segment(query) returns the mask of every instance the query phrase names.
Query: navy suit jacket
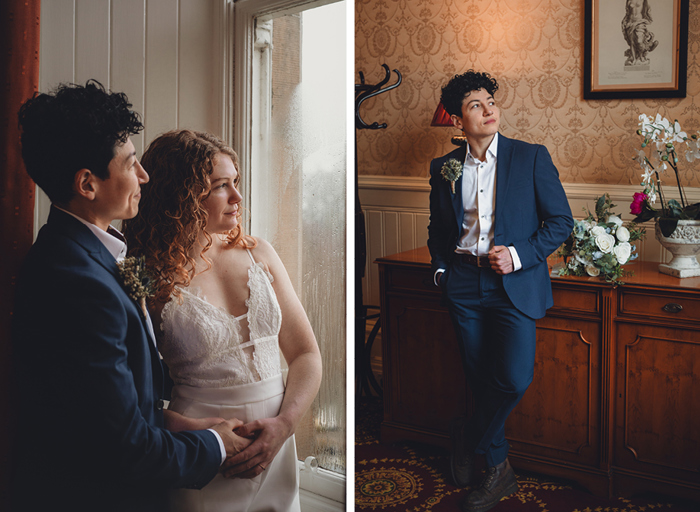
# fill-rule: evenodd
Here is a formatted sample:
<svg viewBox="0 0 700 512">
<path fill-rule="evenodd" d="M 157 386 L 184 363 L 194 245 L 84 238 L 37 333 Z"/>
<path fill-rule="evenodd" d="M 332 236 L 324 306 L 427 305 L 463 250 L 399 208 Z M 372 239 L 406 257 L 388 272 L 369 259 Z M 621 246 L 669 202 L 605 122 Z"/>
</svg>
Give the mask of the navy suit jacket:
<svg viewBox="0 0 700 512">
<path fill-rule="evenodd" d="M 216 475 L 222 459 L 216 435 L 207 431 L 172 433 L 163 428 L 163 368 L 139 306 L 127 294 L 121 284 L 115 259 L 87 227 L 62 211 L 52 208 L 47 224 L 42 228 L 26 259 L 18 282 L 13 325 L 13 358 L 17 375 L 18 427 L 13 488 L 16 510 L 106 510 L 113 511 L 159 510 L 163 508 L 165 492 L 170 487 L 203 487 Z"/>
<path fill-rule="evenodd" d="M 494 245 L 514 246 L 522 264 L 522 269 L 503 276 L 503 287 L 516 308 L 532 318 L 541 318 L 553 302 L 548 268 L 546 260 L 568 237 L 573 227 L 571 211 L 556 169 L 546 147 L 511 139 L 499 134 L 497 153 L 494 234 Z M 448 269 L 460 236 L 463 217 L 462 178 L 457 179 L 453 195 L 449 182 L 442 177 L 440 171 L 446 161 L 453 158 L 463 163 L 466 157 L 466 146 L 461 146 L 450 153 L 432 161 L 430 168 L 430 216 L 428 245 L 431 255 L 433 273 L 439 268 Z"/>
</svg>

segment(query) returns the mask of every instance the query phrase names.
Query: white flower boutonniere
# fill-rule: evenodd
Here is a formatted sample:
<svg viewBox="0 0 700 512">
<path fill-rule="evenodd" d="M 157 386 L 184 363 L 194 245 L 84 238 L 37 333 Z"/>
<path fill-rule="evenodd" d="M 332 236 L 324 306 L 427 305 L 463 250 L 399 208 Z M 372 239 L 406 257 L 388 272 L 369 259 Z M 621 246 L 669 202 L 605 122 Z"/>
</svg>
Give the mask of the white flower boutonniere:
<svg viewBox="0 0 700 512">
<path fill-rule="evenodd" d="M 148 314 L 145 300 L 153 295 L 152 281 L 145 264 L 145 258 L 142 256 L 138 258 L 131 256 L 117 263 L 120 277 L 122 280 L 122 284 L 130 297 L 140 305 L 144 315 Z"/>
<path fill-rule="evenodd" d="M 459 160 L 452 158 L 447 161 L 441 168 L 441 174 L 445 180 L 450 181 L 451 190 L 452 194 L 455 194 L 455 184 L 456 182 L 462 174 L 462 170 L 463 164 Z"/>
</svg>

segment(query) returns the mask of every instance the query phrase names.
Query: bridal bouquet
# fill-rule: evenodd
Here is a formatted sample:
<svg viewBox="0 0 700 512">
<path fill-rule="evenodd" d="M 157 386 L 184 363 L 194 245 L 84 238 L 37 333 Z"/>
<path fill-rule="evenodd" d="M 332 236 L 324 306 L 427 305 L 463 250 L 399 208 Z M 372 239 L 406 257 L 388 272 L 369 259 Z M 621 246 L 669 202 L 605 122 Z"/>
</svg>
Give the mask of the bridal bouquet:
<svg viewBox="0 0 700 512">
<path fill-rule="evenodd" d="M 618 279 L 631 273 L 624 270 L 621 266 L 629 261 L 637 258 L 636 247 L 633 242 L 642 238 L 645 234 L 645 229 L 638 227 L 633 221 L 625 226 L 619 216 L 615 215 L 611 210 L 616 206 L 610 202 L 610 195 L 606 194 L 597 199 L 595 215 L 586 209 L 588 216 L 583 220 L 575 220 L 573 231 L 556 254 L 565 258 L 565 266 L 559 270 L 559 275 L 568 275 L 602 277 L 608 282 L 615 284 L 624 284 Z"/>
<path fill-rule="evenodd" d="M 639 128 L 636 133 L 642 137 L 641 148 L 635 158 L 643 171 L 642 180 L 643 192 L 635 193 L 633 201 L 630 206 L 631 213 L 637 216 L 633 222 L 644 222 L 653 218 L 658 218 L 659 226 L 664 236 L 669 237 L 676 228 L 679 219 L 700 219 L 700 203 L 689 204 L 681 184 L 678 168 L 679 160 L 676 144 L 685 144 L 685 159 L 690 163 L 700 158 L 700 141 L 697 134 L 688 137 L 681 127 L 678 121 L 671 122 L 657 113 L 655 119 L 642 113 L 639 117 Z M 660 174 L 666 171 L 670 168 L 675 176 L 680 202 L 675 199 L 667 199 L 662 191 Z M 657 198 L 660 199 L 660 209 L 653 208 Z"/>
</svg>

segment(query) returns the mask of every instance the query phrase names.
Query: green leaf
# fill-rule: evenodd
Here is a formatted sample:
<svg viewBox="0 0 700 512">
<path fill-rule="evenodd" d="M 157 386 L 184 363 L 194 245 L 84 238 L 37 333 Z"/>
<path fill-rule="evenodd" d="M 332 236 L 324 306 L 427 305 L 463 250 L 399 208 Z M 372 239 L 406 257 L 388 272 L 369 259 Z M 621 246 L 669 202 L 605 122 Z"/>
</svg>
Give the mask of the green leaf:
<svg viewBox="0 0 700 512">
<path fill-rule="evenodd" d="M 678 218 L 659 218 L 658 220 L 659 226 L 664 237 L 669 237 L 675 230 L 677 226 L 678 222 Z"/>
<path fill-rule="evenodd" d="M 686 207 L 684 211 L 688 219 L 695 220 L 700 219 L 700 203 L 696 203 Z"/>
<path fill-rule="evenodd" d="M 605 211 L 605 205 L 607 201 L 607 194 L 604 195 L 600 197 L 599 197 L 596 203 L 596 215 L 599 219 L 603 218 Z"/>
<path fill-rule="evenodd" d="M 675 218 L 682 218 L 683 216 L 683 209 L 679 203 L 674 199 L 670 199 L 668 202 L 669 209 L 671 213 L 671 216 Z"/>
</svg>

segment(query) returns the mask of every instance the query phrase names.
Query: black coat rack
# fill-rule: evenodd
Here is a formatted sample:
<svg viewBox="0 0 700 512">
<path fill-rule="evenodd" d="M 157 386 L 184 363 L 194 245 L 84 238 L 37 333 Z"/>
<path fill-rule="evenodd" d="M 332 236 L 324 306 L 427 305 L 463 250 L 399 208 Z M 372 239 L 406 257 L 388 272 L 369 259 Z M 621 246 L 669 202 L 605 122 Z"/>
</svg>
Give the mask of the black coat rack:
<svg viewBox="0 0 700 512">
<path fill-rule="evenodd" d="M 356 194 L 355 207 L 355 240 L 356 244 L 355 255 L 356 266 L 355 271 L 355 351 L 357 392 L 360 397 L 364 393 L 371 395 L 370 385 L 378 395 L 382 395 L 381 387 L 375 378 L 370 365 L 370 359 L 371 349 L 380 327 L 379 313 L 368 315 L 370 309 L 378 310 L 378 307 L 365 305 L 363 299 L 362 280 L 365 274 L 367 254 L 365 224 L 364 218 L 359 197 L 358 176 L 357 141 L 357 130 L 369 129 L 374 130 L 387 128 L 387 124 L 375 122 L 369 124 L 364 121 L 360 114 L 360 107 L 363 102 L 370 98 L 386 92 L 399 86 L 403 80 L 399 71 L 394 68 L 393 72 L 397 74 L 397 82 L 385 87 L 391 77 L 391 72 L 387 64 L 382 64 L 386 76 L 378 83 L 373 85 L 365 83 L 364 73 L 359 72 L 360 83 L 355 85 L 355 190 Z M 366 321 L 378 318 L 369 336 L 365 342 Z"/>
</svg>

